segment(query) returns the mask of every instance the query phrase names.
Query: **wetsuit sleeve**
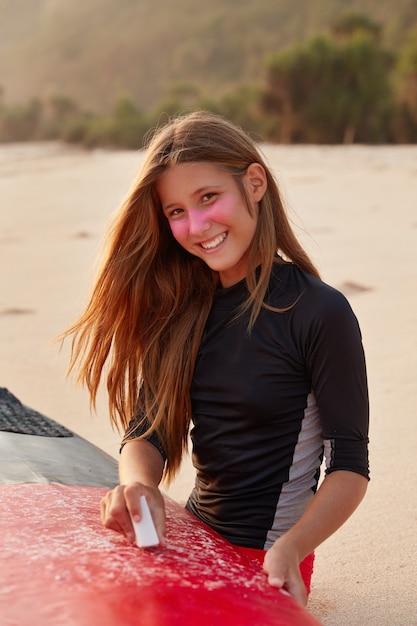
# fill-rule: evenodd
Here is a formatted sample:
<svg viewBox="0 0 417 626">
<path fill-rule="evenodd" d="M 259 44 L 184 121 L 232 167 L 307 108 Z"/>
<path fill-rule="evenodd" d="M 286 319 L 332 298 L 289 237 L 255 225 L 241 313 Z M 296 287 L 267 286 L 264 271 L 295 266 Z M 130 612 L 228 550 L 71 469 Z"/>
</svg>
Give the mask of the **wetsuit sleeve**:
<svg viewBox="0 0 417 626">
<path fill-rule="evenodd" d="M 365 357 L 358 322 L 346 298 L 339 292 L 325 285 L 322 295 L 313 302 L 304 302 L 314 312 L 305 342 L 306 350 L 306 361 L 320 414 L 326 462 L 326 473 L 341 470 L 353 471 L 369 478 L 368 447 L 369 407 Z"/>
<path fill-rule="evenodd" d="M 130 421 L 123 438 L 120 449 L 120 452 L 128 441 L 142 437 L 150 427 L 149 421 L 145 418 L 140 410 L 138 410 Z M 155 446 L 161 454 L 165 463 L 167 459 L 165 451 L 156 432 L 152 431 L 152 433 L 144 438 Z"/>
</svg>

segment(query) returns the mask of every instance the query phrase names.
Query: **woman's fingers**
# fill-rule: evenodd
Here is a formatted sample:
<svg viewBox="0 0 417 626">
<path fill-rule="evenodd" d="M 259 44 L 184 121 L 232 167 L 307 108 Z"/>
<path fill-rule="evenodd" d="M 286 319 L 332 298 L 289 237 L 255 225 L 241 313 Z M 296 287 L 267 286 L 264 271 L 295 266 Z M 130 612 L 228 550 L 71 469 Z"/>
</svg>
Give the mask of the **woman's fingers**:
<svg viewBox="0 0 417 626">
<path fill-rule="evenodd" d="M 135 543 L 135 534 L 132 521 L 139 522 L 142 516 L 140 504 L 140 496 L 145 495 L 161 545 L 165 545 L 165 507 L 162 495 L 158 488 L 150 488 L 138 483 L 134 483 L 127 485 L 120 485 L 107 493 L 102 500 L 100 506 L 101 521 L 105 527 L 124 534 L 131 543 Z"/>
</svg>

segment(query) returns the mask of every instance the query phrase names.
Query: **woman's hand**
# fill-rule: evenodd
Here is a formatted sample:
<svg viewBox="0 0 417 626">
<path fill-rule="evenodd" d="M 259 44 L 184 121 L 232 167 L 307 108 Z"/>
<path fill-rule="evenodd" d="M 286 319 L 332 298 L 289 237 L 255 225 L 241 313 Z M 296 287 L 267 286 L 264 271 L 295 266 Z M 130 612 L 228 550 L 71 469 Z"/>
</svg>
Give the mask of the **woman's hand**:
<svg viewBox="0 0 417 626">
<path fill-rule="evenodd" d="M 162 477 L 164 466 L 164 462 L 160 453 L 151 443 L 145 440 L 133 440 L 126 443 L 121 452 L 119 467 L 121 485 L 108 492 L 101 502 L 100 507 L 102 523 L 105 527 L 124 534 L 131 543 L 135 543 L 135 535 L 131 518 L 139 522 L 141 517 L 140 496 L 145 495 L 161 546 L 166 544 L 165 533 L 165 524 L 166 518 L 164 500 L 158 486 Z"/>
<path fill-rule="evenodd" d="M 165 524 L 166 518 L 164 500 L 162 495 L 157 487 L 149 487 L 137 482 L 124 485 L 120 485 L 108 492 L 101 501 L 100 505 L 101 521 L 105 527 L 121 533 L 125 535 L 129 542 L 135 543 L 135 535 L 132 523 L 132 518 L 138 523 L 141 518 L 140 496 L 145 495 L 153 519 L 160 543 L 162 546 L 166 545 L 165 532 Z"/>
<path fill-rule="evenodd" d="M 338 470 L 326 476 L 318 491 L 311 499 L 306 510 L 297 523 L 276 541 L 266 554 L 264 562 L 264 569 L 268 576 L 268 580 L 271 585 L 287 590 L 300 604 L 305 605 L 307 599 L 306 590 L 299 571 L 299 563 L 337 530 L 350 516 L 364 497 L 368 482 L 367 478 L 359 474 L 343 470 Z"/>
<path fill-rule="evenodd" d="M 265 556 L 263 567 L 268 576 L 268 581 L 271 586 L 285 590 L 292 596 L 303 606 L 307 606 L 307 593 L 305 585 L 300 573 L 298 556 L 295 551 L 290 546 L 286 545 L 284 537 L 277 540 L 267 552 Z"/>
</svg>

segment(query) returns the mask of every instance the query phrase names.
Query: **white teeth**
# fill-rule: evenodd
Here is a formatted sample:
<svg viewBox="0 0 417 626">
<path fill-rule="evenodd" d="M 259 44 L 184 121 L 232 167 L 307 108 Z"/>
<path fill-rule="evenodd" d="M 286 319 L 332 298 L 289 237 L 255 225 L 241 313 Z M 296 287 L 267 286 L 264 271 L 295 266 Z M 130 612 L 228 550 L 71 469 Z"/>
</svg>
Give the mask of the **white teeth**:
<svg viewBox="0 0 417 626">
<path fill-rule="evenodd" d="M 216 247 L 222 243 L 224 241 L 226 237 L 226 233 L 222 233 L 224 234 L 220 235 L 210 242 L 204 244 L 200 244 L 203 249 L 208 250 L 212 249 Z"/>
</svg>

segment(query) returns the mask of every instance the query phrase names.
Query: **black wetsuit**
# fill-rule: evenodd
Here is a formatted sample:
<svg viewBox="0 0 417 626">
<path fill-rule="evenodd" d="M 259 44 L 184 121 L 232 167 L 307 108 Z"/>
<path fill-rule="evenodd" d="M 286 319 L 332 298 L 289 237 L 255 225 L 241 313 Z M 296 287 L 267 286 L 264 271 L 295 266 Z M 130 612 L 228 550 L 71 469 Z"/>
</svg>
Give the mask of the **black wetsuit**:
<svg viewBox="0 0 417 626">
<path fill-rule="evenodd" d="M 365 362 L 358 323 L 346 299 L 341 293 L 290 264 L 274 266 L 266 301 L 273 307 L 290 308 L 283 313 L 262 309 L 252 330 L 248 334 L 248 315 L 235 318 L 237 309 L 248 295 L 245 280 L 227 288 L 217 290 L 197 358 L 191 390 L 193 461 L 197 471 L 195 486 L 186 507 L 231 542 L 243 546 L 266 549 L 299 519 L 316 490 L 324 451 L 327 473 L 337 470 L 349 470 L 368 477 L 368 398 Z M 137 429 L 128 437 L 137 436 L 141 430 Z M 155 437 L 150 439 L 161 449 Z"/>
</svg>

